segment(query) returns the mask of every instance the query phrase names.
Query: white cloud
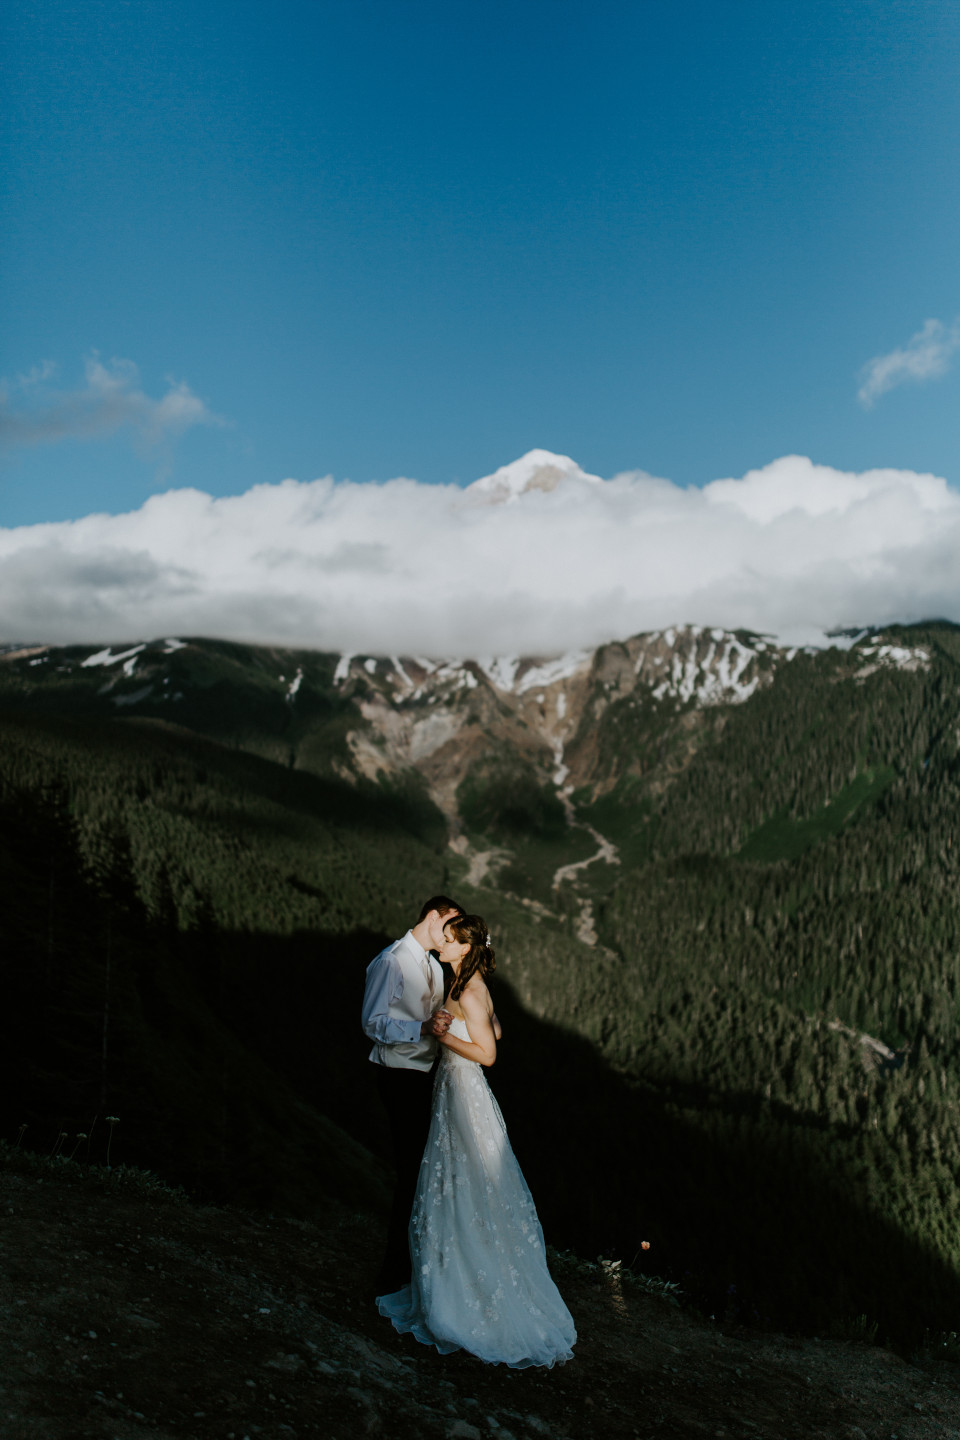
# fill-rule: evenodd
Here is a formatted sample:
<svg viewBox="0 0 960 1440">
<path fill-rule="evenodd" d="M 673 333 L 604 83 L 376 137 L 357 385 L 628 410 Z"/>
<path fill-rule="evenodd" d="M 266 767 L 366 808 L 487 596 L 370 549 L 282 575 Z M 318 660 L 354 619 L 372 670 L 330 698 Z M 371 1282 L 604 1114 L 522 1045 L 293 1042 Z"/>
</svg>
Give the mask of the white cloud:
<svg viewBox="0 0 960 1440">
<path fill-rule="evenodd" d="M 960 321 L 956 321 L 948 328 L 938 319 L 928 319 L 921 330 L 911 337 L 906 346 L 869 360 L 861 372 L 862 383 L 857 395 L 865 408 L 870 408 L 879 396 L 907 381 L 921 382 L 945 374 L 954 353 L 960 346 Z"/>
<path fill-rule="evenodd" d="M 890 469 L 847 474 L 793 455 L 737 478 L 686 489 L 637 471 L 592 484 L 569 472 L 552 490 L 528 489 L 505 503 L 480 503 L 483 493 L 396 479 L 380 485 L 288 480 L 219 500 L 192 489 L 154 496 L 132 513 L 0 531 L 0 640 L 109 642 L 171 634 L 210 635 L 366 653 L 476 654 L 550 654 L 673 623 L 687 622 L 794 634 L 936 616 L 960 619 L 960 495 L 938 477 Z"/>
<path fill-rule="evenodd" d="M 148 444 L 177 436 L 194 425 L 224 424 L 183 382 L 168 381 L 168 391 L 158 399 L 152 399 L 141 389 L 138 368 L 129 360 L 116 359 L 105 365 L 95 353 L 84 361 L 85 385 L 72 390 L 54 390 L 49 383 L 56 375 L 56 365 L 46 360 L 11 384 L 0 384 L 0 445 L 10 448 L 107 435 L 126 428 Z"/>
</svg>

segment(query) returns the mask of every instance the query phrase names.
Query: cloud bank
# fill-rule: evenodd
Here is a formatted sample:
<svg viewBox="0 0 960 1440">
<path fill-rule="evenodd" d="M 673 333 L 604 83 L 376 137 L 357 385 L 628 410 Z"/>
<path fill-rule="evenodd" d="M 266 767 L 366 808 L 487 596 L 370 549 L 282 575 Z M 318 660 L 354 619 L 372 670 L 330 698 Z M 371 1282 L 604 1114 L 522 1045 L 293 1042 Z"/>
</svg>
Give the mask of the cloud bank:
<svg viewBox="0 0 960 1440">
<path fill-rule="evenodd" d="M 928 319 L 921 330 L 911 337 L 906 346 L 870 360 L 861 372 L 862 382 L 857 397 L 868 410 L 882 394 L 908 381 L 920 382 L 941 376 L 946 372 L 953 354 L 960 346 L 960 319 L 948 328 L 938 319 Z"/>
<path fill-rule="evenodd" d="M 11 383 L 0 383 L 0 445 L 7 449 L 75 439 L 92 439 L 127 429 L 149 445 L 177 436 L 195 425 L 224 424 L 184 383 L 169 382 L 168 391 L 159 399 L 150 399 L 140 387 L 139 371 L 133 361 L 116 359 L 105 365 L 95 354 L 84 362 L 84 386 L 70 390 L 56 390 L 51 384 L 57 368 L 47 361 Z"/>
<path fill-rule="evenodd" d="M 795 639 L 833 628 L 944 616 L 960 620 L 960 495 L 939 477 L 892 469 L 847 474 L 793 455 L 742 476 L 687 489 L 636 471 L 603 481 L 585 475 L 566 457 L 546 457 L 560 473 L 549 488 L 525 481 L 491 500 L 491 488 L 426 485 L 407 478 L 376 484 L 283 481 L 223 499 L 185 488 L 152 497 L 138 511 L 0 531 L 0 611 L 5 641 L 107 642 L 171 635 L 202 635 L 357 652 L 458 656 L 520 653 L 546 655 L 674 623 L 746 627 Z"/>
</svg>

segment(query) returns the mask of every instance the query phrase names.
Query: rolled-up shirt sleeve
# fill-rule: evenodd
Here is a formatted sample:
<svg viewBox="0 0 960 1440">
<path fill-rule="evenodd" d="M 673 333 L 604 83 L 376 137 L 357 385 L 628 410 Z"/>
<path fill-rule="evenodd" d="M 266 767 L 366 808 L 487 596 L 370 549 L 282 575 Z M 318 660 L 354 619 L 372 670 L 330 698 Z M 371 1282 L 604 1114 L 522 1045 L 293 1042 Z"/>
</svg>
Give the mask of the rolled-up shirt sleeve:
<svg viewBox="0 0 960 1440">
<path fill-rule="evenodd" d="M 365 1034 L 376 1043 L 389 1044 L 418 1041 L 421 1037 L 421 1022 L 417 1020 L 402 1020 L 389 1015 L 389 1006 L 403 995 L 404 983 L 401 967 L 391 953 L 384 952 L 373 960 L 367 969 L 362 1015 L 362 1027 Z"/>
</svg>

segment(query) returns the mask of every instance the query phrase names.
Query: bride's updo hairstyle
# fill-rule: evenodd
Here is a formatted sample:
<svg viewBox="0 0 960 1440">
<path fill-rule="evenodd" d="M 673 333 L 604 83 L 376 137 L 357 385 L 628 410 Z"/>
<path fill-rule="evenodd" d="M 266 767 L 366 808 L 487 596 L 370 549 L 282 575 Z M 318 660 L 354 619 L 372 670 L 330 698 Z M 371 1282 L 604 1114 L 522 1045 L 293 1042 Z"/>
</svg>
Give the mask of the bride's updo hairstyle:
<svg viewBox="0 0 960 1440">
<path fill-rule="evenodd" d="M 495 954 L 490 942 L 486 923 L 480 916 L 460 914 L 444 924 L 444 931 L 450 933 L 457 942 L 468 944 L 470 948 L 462 959 L 459 970 L 449 992 L 449 998 L 457 1002 L 471 978 L 478 973 L 484 981 L 495 971 Z"/>
</svg>

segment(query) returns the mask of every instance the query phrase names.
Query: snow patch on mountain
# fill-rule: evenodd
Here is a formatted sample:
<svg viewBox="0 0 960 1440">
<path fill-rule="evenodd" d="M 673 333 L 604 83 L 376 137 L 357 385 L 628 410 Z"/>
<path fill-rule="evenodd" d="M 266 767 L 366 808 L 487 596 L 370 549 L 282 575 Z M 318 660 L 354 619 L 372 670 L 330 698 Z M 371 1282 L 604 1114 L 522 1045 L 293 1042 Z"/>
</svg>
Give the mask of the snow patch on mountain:
<svg viewBox="0 0 960 1440">
<path fill-rule="evenodd" d="M 110 666 L 129 659 L 140 654 L 146 647 L 146 641 L 126 651 L 114 655 L 110 646 L 86 658 L 81 664 L 81 668 L 88 668 L 98 666 Z"/>
<path fill-rule="evenodd" d="M 503 692 L 521 695 L 569 680 L 587 669 L 592 659 L 593 651 L 577 650 L 545 661 L 524 659 L 518 656 L 484 657 L 476 662 L 479 668 L 494 687 Z"/>
<path fill-rule="evenodd" d="M 648 684 L 655 699 L 673 698 L 685 704 L 694 699 L 701 706 L 744 702 L 754 694 L 763 678 L 784 655 L 759 638 L 748 641 L 723 630 L 689 626 L 678 631 L 673 628 L 636 638 L 639 648 L 634 669 L 640 681 Z M 768 662 L 762 668 L 761 656 Z"/>
<path fill-rule="evenodd" d="M 410 678 L 397 656 L 391 656 L 390 659 L 395 671 L 398 675 L 405 686 L 410 689 L 414 689 L 414 683 Z"/>
<path fill-rule="evenodd" d="M 515 685 L 516 694 L 523 694 L 535 688 L 546 687 L 574 678 L 577 674 L 586 670 L 592 659 L 593 651 L 579 650 L 533 666 L 528 670 L 521 674 Z"/>
<path fill-rule="evenodd" d="M 929 651 L 921 647 L 905 647 L 888 644 L 857 646 L 856 654 L 868 662 L 856 672 L 854 679 L 860 680 L 882 668 L 893 668 L 913 672 L 929 668 L 931 658 Z"/>
<path fill-rule="evenodd" d="M 482 672 L 494 687 L 500 690 L 509 692 L 513 690 L 514 682 L 522 660 L 519 656 L 502 656 L 480 658 L 477 663 Z"/>
</svg>

